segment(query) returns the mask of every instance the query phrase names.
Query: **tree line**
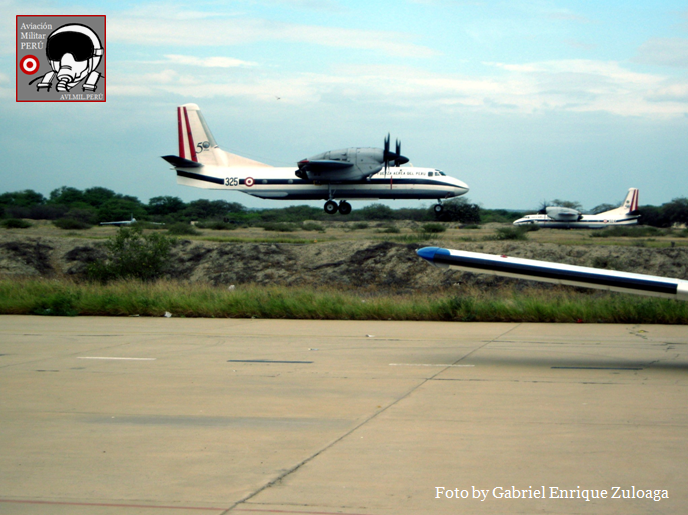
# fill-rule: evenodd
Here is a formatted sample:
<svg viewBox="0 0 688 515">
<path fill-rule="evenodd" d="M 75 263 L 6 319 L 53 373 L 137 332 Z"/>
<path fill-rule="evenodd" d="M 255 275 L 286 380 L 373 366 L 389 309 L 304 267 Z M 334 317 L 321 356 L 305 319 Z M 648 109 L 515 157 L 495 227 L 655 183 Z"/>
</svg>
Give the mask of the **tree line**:
<svg viewBox="0 0 688 515">
<path fill-rule="evenodd" d="M 306 220 L 379 221 L 407 220 L 422 221 L 442 221 L 475 224 L 493 222 L 509 223 L 523 216 L 525 212 L 497 209 L 485 209 L 463 197 L 444 202 L 444 211 L 436 214 L 431 207 L 407 208 L 394 209 L 383 204 L 373 204 L 354 210 L 348 215 L 329 215 L 319 208 L 304 205 L 262 209 L 250 209 L 237 202 L 200 199 L 188 203 L 175 196 L 164 196 L 152 197 L 147 204 L 133 196 L 121 194 L 103 187 L 93 187 L 82 190 L 73 187 L 63 186 L 52 191 L 47 197 L 32 190 L 25 190 L 0 194 L 0 213 L 4 219 L 27 219 L 72 220 L 91 225 L 111 221 L 129 220 L 133 216 L 136 220 L 169 223 L 199 221 L 217 221 L 249 224 L 271 222 L 302 222 Z M 682 197 L 658 206 L 642 206 L 639 210 L 642 224 L 660 227 L 669 227 L 675 224 L 688 224 L 688 198 Z"/>
</svg>

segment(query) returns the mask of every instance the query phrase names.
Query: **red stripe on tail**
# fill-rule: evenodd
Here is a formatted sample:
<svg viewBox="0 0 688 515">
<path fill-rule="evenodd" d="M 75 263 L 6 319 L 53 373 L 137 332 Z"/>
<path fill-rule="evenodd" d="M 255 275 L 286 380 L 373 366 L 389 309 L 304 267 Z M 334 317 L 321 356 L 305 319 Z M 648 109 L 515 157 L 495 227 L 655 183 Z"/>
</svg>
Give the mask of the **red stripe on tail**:
<svg viewBox="0 0 688 515">
<path fill-rule="evenodd" d="M 639 191 L 637 190 L 634 191 L 632 202 L 631 205 L 631 211 L 637 211 L 638 209 L 638 201 Z"/>
<path fill-rule="evenodd" d="M 188 140 L 190 152 L 191 160 L 198 163 L 197 155 L 196 155 L 194 143 L 190 127 L 189 119 L 188 114 L 186 107 L 184 107 L 184 111 Z"/>
<path fill-rule="evenodd" d="M 179 150 L 179 155 L 181 158 L 185 158 L 185 153 L 183 141 L 183 133 L 181 115 L 181 107 L 178 107 L 177 111 L 178 111 L 178 128 Z"/>
</svg>

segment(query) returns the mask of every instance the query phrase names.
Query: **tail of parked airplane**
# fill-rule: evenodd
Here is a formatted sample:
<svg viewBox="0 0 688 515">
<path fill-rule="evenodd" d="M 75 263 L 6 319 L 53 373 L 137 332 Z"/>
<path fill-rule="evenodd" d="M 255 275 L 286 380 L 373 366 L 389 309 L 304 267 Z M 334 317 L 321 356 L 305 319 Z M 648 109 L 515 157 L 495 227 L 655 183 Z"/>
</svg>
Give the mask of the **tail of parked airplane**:
<svg viewBox="0 0 688 515">
<path fill-rule="evenodd" d="M 630 188 L 626 197 L 621 206 L 612 210 L 601 213 L 597 216 L 605 215 L 610 218 L 617 217 L 625 217 L 634 214 L 638 209 L 639 190 L 636 188 Z"/>
<path fill-rule="evenodd" d="M 178 141 L 180 158 L 197 163 L 199 167 L 205 165 L 216 166 L 240 166 L 245 167 L 254 166 L 267 167 L 268 165 L 233 154 L 222 151 L 217 144 L 197 104 L 186 104 L 177 108 Z"/>
</svg>

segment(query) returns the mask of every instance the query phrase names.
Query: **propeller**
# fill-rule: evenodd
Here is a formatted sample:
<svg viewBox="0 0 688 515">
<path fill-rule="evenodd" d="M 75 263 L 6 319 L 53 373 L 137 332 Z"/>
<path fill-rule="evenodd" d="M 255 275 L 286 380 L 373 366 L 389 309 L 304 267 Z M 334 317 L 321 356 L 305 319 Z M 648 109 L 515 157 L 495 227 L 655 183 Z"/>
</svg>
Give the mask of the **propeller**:
<svg viewBox="0 0 688 515">
<path fill-rule="evenodd" d="M 550 208 L 550 205 L 548 201 L 547 200 L 543 200 L 540 208 L 537 212 L 539 214 L 546 214 L 546 211 L 549 206 Z"/>
<path fill-rule="evenodd" d="M 385 176 L 386 176 L 389 165 L 389 161 L 391 160 L 391 155 L 389 150 L 390 142 L 390 135 L 389 132 L 384 141 L 384 151 L 383 158 L 384 162 Z M 390 174 L 390 189 L 392 189 L 392 174 Z"/>
<path fill-rule="evenodd" d="M 401 155 L 401 143 L 399 139 L 396 140 L 395 145 L 395 152 L 390 152 L 390 135 L 389 132 L 384 141 L 384 151 L 383 155 L 384 167 L 384 172 L 386 177 L 388 168 L 391 162 L 395 168 L 409 162 L 409 159 Z M 393 178 L 390 174 L 390 188 L 393 188 Z"/>
</svg>

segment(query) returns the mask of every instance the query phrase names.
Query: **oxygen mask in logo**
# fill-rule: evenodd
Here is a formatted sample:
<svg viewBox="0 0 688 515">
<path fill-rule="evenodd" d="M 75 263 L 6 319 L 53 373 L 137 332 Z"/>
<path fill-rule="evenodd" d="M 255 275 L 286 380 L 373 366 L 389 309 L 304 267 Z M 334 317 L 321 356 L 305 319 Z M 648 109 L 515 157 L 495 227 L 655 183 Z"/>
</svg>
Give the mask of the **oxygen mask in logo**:
<svg viewBox="0 0 688 515">
<path fill-rule="evenodd" d="M 46 74 L 38 85 L 39 90 L 44 87 L 49 90 L 53 80 L 57 79 L 56 90 L 62 92 L 70 91 L 74 86 L 85 80 L 83 90 L 95 91 L 97 83 L 101 75 L 96 71 L 104 52 L 100 39 L 93 30 L 86 26 L 78 24 L 69 24 L 61 27 L 51 33 L 46 42 L 46 54 L 53 71 Z"/>
</svg>

